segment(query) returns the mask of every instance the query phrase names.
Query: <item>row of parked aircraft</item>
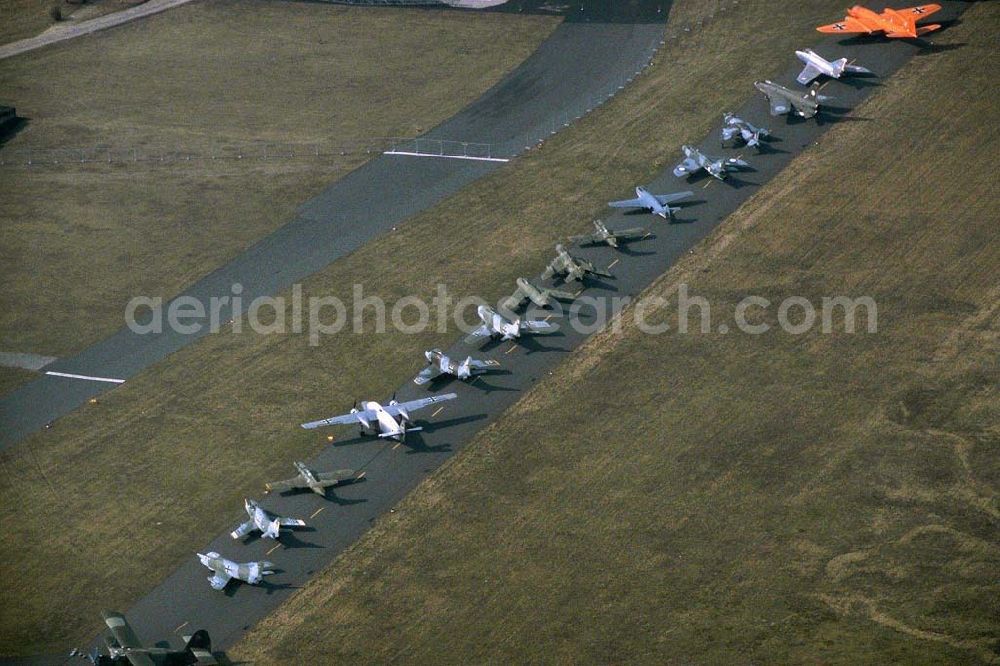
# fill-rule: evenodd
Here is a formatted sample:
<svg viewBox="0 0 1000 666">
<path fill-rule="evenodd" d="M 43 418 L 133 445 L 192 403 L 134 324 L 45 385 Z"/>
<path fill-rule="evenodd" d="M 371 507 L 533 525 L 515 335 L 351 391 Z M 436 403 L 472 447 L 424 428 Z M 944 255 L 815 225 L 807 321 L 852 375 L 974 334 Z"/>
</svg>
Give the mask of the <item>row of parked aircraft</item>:
<svg viewBox="0 0 1000 666">
<path fill-rule="evenodd" d="M 841 58 L 830 61 L 809 48 L 794 53 L 806 65 L 796 79 L 800 85 L 814 85 L 804 93 L 764 79 L 753 85 L 768 98 L 772 117 L 791 112 L 805 118 L 815 117 L 824 98 L 813 81 L 821 76 L 836 80 L 845 75 L 871 75 L 871 71 Z M 184 649 L 144 648 L 122 614 L 106 611 L 103 616 L 110 635 L 107 639 L 108 656 L 91 655 L 95 663 L 118 663 L 124 659 L 134 666 L 168 662 L 214 664 L 209 636 L 203 629 L 185 638 Z M 411 414 L 428 406 L 455 399 L 455 392 L 402 402 L 392 399 L 385 405 L 370 400 L 356 404 L 348 413 L 302 424 L 307 429 L 336 425 L 357 424 L 362 435 L 370 434 L 380 438 L 404 441 L 407 433 L 422 429 L 413 425 Z M 839 34 L 874 34 L 882 31 L 889 38 L 913 38 L 940 28 L 939 24 L 916 26 L 916 21 L 939 10 L 941 5 L 929 4 L 897 10 L 888 8 L 879 13 L 860 6 L 851 7 L 843 21 L 818 27 L 819 32 Z M 482 324 L 465 339 L 470 343 L 489 338 L 513 341 L 526 333 L 546 333 L 554 328 L 546 321 L 510 319 L 484 304 L 476 311 Z M 197 555 L 201 563 L 213 573 L 208 579 L 212 589 L 223 590 L 233 578 L 255 585 L 276 570 L 271 561 L 235 562 L 213 552 Z M 266 484 L 265 491 L 282 493 L 308 490 L 325 497 L 331 487 L 363 480 L 364 474 L 348 469 L 320 473 L 296 461 L 296 477 Z M 429 365 L 412 380 L 419 386 L 445 375 L 465 380 L 501 367 L 497 360 L 467 358 L 457 363 L 438 348 L 424 352 Z M 234 528 L 230 536 L 238 540 L 256 531 L 264 538 L 277 539 L 283 530 L 306 525 L 303 520 L 276 515 L 248 497 L 243 505 L 249 519 Z M 676 177 L 688 177 L 702 170 L 722 181 L 731 171 L 750 167 L 742 158 L 718 158 L 705 155 L 699 149 L 684 145 L 684 159 L 672 170 Z M 540 275 L 540 279 L 560 278 L 563 283 L 584 281 L 588 276 L 612 277 L 609 272 L 580 257 L 570 254 L 562 244 L 556 246 L 556 256 Z M 636 198 L 608 203 L 611 207 L 641 209 L 669 220 L 680 208 L 674 205 L 693 194 L 689 191 L 657 195 L 640 186 L 635 189 Z M 517 278 L 515 292 L 502 303 L 501 310 L 514 311 L 528 301 L 543 308 L 556 300 L 573 300 L 578 294 L 561 289 L 540 287 L 525 278 Z M 760 149 L 762 141 L 770 132 L 727 112 L 722 120 L 721 144 L 739 144 Z M 604 244 L 617 250 L 623 242 L 650 235 L 646 228 L 610 229 L 602 221 L 594 221 L 595 232 L 569 238 L 576 245 Z"/>
</svg>

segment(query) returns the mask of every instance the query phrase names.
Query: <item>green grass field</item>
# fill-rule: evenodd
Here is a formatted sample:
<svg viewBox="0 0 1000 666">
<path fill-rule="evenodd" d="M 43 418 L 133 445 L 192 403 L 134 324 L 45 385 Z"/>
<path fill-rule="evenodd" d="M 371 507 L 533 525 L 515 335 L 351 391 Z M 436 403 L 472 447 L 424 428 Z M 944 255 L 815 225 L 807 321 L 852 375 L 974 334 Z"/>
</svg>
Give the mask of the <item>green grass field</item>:
<svg viewBox="0 0 1000 666">
<path fill-rule="evenodd" d="M 229 152 L 252 141 L 307 143 L 413 135 L 452 115 L 525 58 L 559 21 L 550 17 L 333 7 L 325 4 L 220 0 L 194 3 L 114 29 L 0 62 L 0 92 L 30 122 L 1 149 L 8 155 L 26 149 L 87 148 L 99 145 L 152 151 L 186 149 L 202 154 Z M 0 349 L 57 356 L 74 352 L 121 327 L 125 303 L 135 294 L 174 294 L 291 219 L 297 206 L 368 157 L 360 153 L 334 159 L 211 161 L 174 165 L 4 168 L 0 182 L 0 276 L 5 286 L 0 309 Z"/>
<path fill-rule="evenodd" d="M 313 349 L 302 336 L 217 336 L 190 346 L 101 399 L 0 456 L 5 472 L 0 501 L 20 518 L 0 545 L 0 559 L 35 582 L 30 591 L 4 576 L 0 591 L 18 613 L 4 618 L 0 653 L 55 649 L 93 635 L 100 606 L 125 607 L 190 555 L 190 548 L 229 528 L 234 506 L 269 475 L 284 471 L 287 460 L 308 457 L 326 442 L 294 427 L 305 416 L 326 411 L 332 401 L 388 393 L 422 365 L 419 354 L 427 345 L 448 343 L 454 335 L 338 335 Z M 774 7 L 740 5 L 665 48 L 656 64 L 612 102 L 526 157 L 325 270 L 306 283 L 305 294 L 348 295 L 353 281 L 390 299 L 405 293 L 425 294 L 439 281 L 488 297 L 499 296 L 515 275 L 538 266 L 555 237 L 582 230 L 586 220 L 633 183 L 645 181 L 676 153 L 681 142 L 704 134 L 721 109 L 745 99 L 750 81 L 744 63 L 753 58 L 762 73 L 787 68 L 786 52 L 812 37 L 811 25 L 843 7 L 831 0 L 814 0 L 787 7 L 790 23 L 768 21 Z M 671 11 L 678 24 L 714 12 L 713 4 L 682 0 Z M 224 464 L 179 475 L 190 460 L 209 456 Z M 53 543 L 44 536 L 52 531 L 73 536 Z M 236 458 L 256 461 L 251 471 L 236 463 Z M 372 358 L 378 358 L 382 372 L 370 373 Z M 393 581 L 381 580 L 371 588 L 374 594 Z M 604 479 L 592 498 L 610 490 Z M 434 618 L 419 614 L 414 629 Z M 443 489 L 435 479 L 426 488 L 436 493 Z M 559 542 L 549 532 L 535 539 Z M 623 137 L 620 143 L 608 143 L 608 135 Z M 132 526 L 127 535 L 118 528 L 124 522 Z M 96 558 L 104 563 L 99 570 L 89 564 Z M 423 609 L 436 611 L 434 598 Z M 752 30 L 755 40 L 741 39 Z"/>
<path fill-rule="evenodd" d="M 267 663 L 316 657 L 355 662 L 503 663 L 968 663 L 1000 661 L 1000 504 L 1000 394 L 1000 293 L 995 171 L 968 167 L 1000 151 L 1000 136 L 982 131 L 982 120 L 993 106 L 989 71 L 980 66 L 1000 19 L 998 6 L 982 4 L 939 40 L 965 46 L 917 58 L 856 114 L 871 121 L 841 124 L 759 193 L 686 260 L 649 291 L 670 298 L 681 282 L 709 300 L 718 322 L 748 293 L 779 301 L 786 296 L 871 295 L 879 305 L 877 334 L 644 335 L 628 324 L 624 335 L 600 334 L 400 505 L 396 511 L 229 653 L 233 659 Z M 762 320 L 776 326 L 773 308 Z"/>
</svg>

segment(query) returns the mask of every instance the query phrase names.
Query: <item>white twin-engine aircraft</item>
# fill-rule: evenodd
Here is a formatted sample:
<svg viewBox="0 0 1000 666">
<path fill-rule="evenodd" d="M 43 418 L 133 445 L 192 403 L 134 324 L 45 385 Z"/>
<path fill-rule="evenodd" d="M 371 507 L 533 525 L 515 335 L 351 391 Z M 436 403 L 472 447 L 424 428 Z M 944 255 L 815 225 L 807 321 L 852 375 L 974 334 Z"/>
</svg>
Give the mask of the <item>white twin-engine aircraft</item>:
<svg viewBox="0 0 1000 666">
<path fill-rule="evenodd" d="M 387 438 L 403 442 L 407 433 L 422 430 L 422 427 L 410 426 L 411 421 L 410 414 L 427 406 L 457 398 L 457 393 L 448 393 L 401 403 L 394 399 L 384 406 L 374 401 L 361 401 L 360 408 L 356 406 L 347 414 L 302 424 L 301 428 L 310 429 L 333 425 L 361 424 L 361 435 L 369 433 L 374 434 L 381 438 Z"/>
</svg>

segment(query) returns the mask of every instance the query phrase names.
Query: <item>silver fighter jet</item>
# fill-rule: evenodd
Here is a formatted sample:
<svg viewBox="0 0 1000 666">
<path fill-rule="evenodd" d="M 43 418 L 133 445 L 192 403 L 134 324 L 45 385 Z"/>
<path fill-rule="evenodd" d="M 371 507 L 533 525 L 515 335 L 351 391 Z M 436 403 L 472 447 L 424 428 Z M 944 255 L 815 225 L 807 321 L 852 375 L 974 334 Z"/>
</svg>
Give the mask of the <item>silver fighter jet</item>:
<svg viewBox="0 0 1000 666">
<path fill-rule="evenodd" d="M 768 99 L 770 106 L 770 115 L 777 116 L 790 112 L 805 118 L 813 118 L 818 112 L 820 103 L 830 101 L 830 97 L 818 94 L 819 87 L 815 84 L 806 92 L 796 91 L 768 80 L 754 82 L 754 86 Z"/>
<path fill-rule="evenodd" d="M 524 333 L 546 333 L 554 331 L 555 327 L 546 321 L 536 320 L 526 320 L 516 319 L 511 322 L 486 305 L 480 305 L 476 311 L 483 324 L 468 335 L 464 340 L 469 344 L 485 338 L 511 340 L 518 338 Z"/>
<path fill-rule="evenodd" d="M 640 186 L 635 188 L 636 198 L 632 199 L 608 202 L 610 207 L 621 208 L 634 208 L 643 209 L 667 219 L 680 209 L 672 208 L 669 204 L 693 195 L 691 191 L 660 195 L 655 195 Z"/>
<path fill-rule="evenodd" d="M 527 300 L 539 307 L 547 307 L 552 305 L 553 300 L 574 300 L 576 294 L 561 290 L 537 287 L 525 278 L 519 276 L 516 280 L 517 289 L 501 304 L 501 309 L 513 312 L 521 306 Z"/>
<path fill-rule="evenodd" d="M 746 146 L 760 148 L 760 139 L 769 135 L 769 130 L 764 128 L 759 128 L 737 116 L 734 113 L 726 112 L 723 118 L 723 125 L 721 131 L 721 141 L 725 144 L 730 145 L 735 144 L 737 140 L 742 141 Z"/>
<path fill-rule="evenodd" d="M 307 467 L 304 462 L 295 462 L 294 466 L 298 472 L 297 476 L 290 479 L 265 484 L 265 492 L 287 492 L 295 490 L 309 490 L 325 498 L 328 488 L 361 480 L 365 476 L 364 472 L 358 474 L 354 469 L 343 469 L 330 472 L 316 472 Z"/>
<path fill-rule="evenodd" d="M 686 158 L 674 168 L 673 173 L 676 177 L 683 177 L 692 175 L 703 169 L 710 175 L 720 180 L 724 180 L 728 176 L 727 172 L 750 167 L 749 163 L 739 158 L 718 158 L 705 155 L 697 148 L 685 145 L 681 147 Z"/>
<path fill-rule="evenodd" d="M 300 527 L 305 526 L 305 522 L 300 519 L 282 517 L 266 510 L 252 499 L 245 499 L 245 509 L 250 519 L 240 525 L 231 532 L 231 538 L 240 539 L 255 530 L 259 530 L 263 538 L 278 539 L 281 527 Z"/>
<path fill-rule="evenodd" d="M 613 248 L 618 249 L 621 243 L 643 238 L 649 234 L 648 230 L 642 227 L 636 227 L 612 231 L 600 219 L 593 222 L 596 231 L 589 234 L 570 236 L 569 241 L 581 246 L 586 245 L 605 244 Z"/>
<path fill-rule="evenodd" d="M 265 576 L 275 573 L 275 565 L 268 561 L 257 561 L 242 563 L 238 563 L 223 557 L 218 552 L 209 552 L 205 554 L 197 553 L 197 556 L 203 565 L 212 571 L 213 575 L 207 578 L 212 588 L 216 590 L 222 590 L 234 578 L 254 585 L 259 584 Z"/>
<path fill-rule="evenodd" d="M 475 375 L 481 374 L 500 367 L 499 362 L 493 359 L 483 360 L 474 359 L 470 356 L 460 363 L 456 363 L 439 349 L 432 349 L 424 353 L 429 365 L 416 376 L 413 381 L 418 385 L 423 385 L 442 375 L 450 375 L 462 380 L 466 380 Z"/>
<path fill-rule="evenodd" d="M 612 274 L 606 270 L 597 268 L 593 263 L 587 260 L 570 254 L 562 244 L 557 244 L 555 248 L 557 254 L 544 270 L 540 276 L 543 280 L 557 276 L 562 277 L 564 281 L 582 281 L 589 275 L 612 278 Z"/>
<path fill-rule="evenodd" d="M 403 442 L 407 433 L 422 430 L 422 427 L 409 426 L 411 422 L 410 413 L 434 404 L 454 399 L 458 397 L 454 392 L 400 403 L 394 398 L 385 406 L 373 401 L 361 401 L 360 408 L 356 406 L 347 414 L 302 424 L 302 428 L 309 429 L 332 425 L 343 425 L 355 423 L 360 425 L 360 435 L 369 433 L 374 434 L 381 438 L 387 438 Z"/>
<path fill-rule="evenodd" d="M 824 75 L 828 77 L 838 79 L 844 74 L 859 74 L 863 75 L 872 74 L 871 70 L 864 67 L 850 64 L 844 57 L 830 62 L 811 49 L 795 50 L 796 57 L 806 65 L 797 78 L 797 82 L 803 85 L 807 85 L 820 75 Z"/>
</svg>

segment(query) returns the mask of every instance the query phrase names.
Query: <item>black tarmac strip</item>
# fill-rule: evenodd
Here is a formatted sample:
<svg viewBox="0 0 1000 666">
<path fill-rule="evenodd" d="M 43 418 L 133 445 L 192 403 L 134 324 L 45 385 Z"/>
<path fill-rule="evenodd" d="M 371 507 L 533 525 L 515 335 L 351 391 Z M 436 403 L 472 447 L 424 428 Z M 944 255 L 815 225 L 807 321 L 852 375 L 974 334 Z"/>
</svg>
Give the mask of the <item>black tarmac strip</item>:
<svg viewBox="0 0 1000 666">
<path fill-rule="evenodd" d="M 215 649 L 227 650 L 249 629 L 366 532 L 379 516 L 392 510 L 404 496 L 521 396 L 521 392 L 549 373 L 590 335 L 564 326 L 558 333 L 510 342 L 470 346 L 460 342 L 447 351 L 452 358 L 496 358 L 503 372 L 483 376 L 470 383 L 454 381 L 418 387 L 408 380 L 397 392 L 399 401 L 454 390 L 459 398 L 414 415 L 425 430 L 409 435 L 405 444 L 358 437 L 352 428 L 318 430 L 317 437 L 335 435 L 338 439 L 308 464 L 320 470 L 350 467 L 365 471 L 365 481 L 336 489 L 335 499 L 325 500 L 312 494 L 259 497 L 267 508 L 286 516 L 306 519 L 307 527 L 282 536 L 279 543 L 252 538 L 237 544 L 227 533 L 207 544 L 193 545 L 190 559 L 126 613 L 141 639 L 151 642 L 166 640 L 179 647 L 181 635 L 202 627 L 210 631 Z M 678 179 L 670 172 L 683 155 L 669 155 L 669 167 L 651 183 L 621 183 L 621 198 L 632 198 L 635 185 L 644 185 L 657 194 L 690 189 L 696 194 L 672 224 L 656 216 L 628 214 L 610 209 L 604 220 L 611 229 L 643 224 L 654 234 L 618 252 L 606 247 L 572 249 L 601 267 L 610 266 L 615 277 L 589 283 L 583 294 L 604 305 L 614 298 L 635 297 L 803 150 L 819 140 L 827 128 L 839 122 L 868 122 L 878 120 L 859 117 L 850 111 L 877 89 L 882 81 L 915 55 L 931 58 L 937 49 L 928 41 L 911 42 L 879 39 L 824 39 L 813 46 L 828 59 L 845 56 L 874 71 L 878 76 L 831 81 L 821 92 L 835 98 L 817 119 L 770 117 L 765 99 L 751 87 L 753 78 L 769 78 L 795 89 L 800 63 L 788 53 L 789 69 L 777 76 L 765 71 L 733 85 L 746 85 L 749 101 L 734 112 L 749 121 L 772 131 L 764 150 L 721 148 L 718 127 L 698 144 L 708 155 L 745 157 L 754 170 L 734 174 L 725 183 L 706 177 Z M 211 549 L 237 561 L 268 559 L 281 571 L 256 587 L 234 582 L 223 592 L 212 590 L 205 579 L 209 574 L 194 557 Z M 359 170 L 348 180 L 373 196 L 367 207 L 394 208 L 395 199 L 387 207 L 378 186 L 358 181 L 368 174 L 388 174 L 395 179 L 414 177 L 409 186 L 426 185 L 415 172 L 429 171 L 439 178 L 448 174 L 435 158 L 408 158 L 408 163 L 383 160 L 378 169 Z M 962 2 L 947 2 L 935 21 L 950 25 L 965 7 Z M 346 411 L 351 405 L 331 406 L 330 414 L 306 415 L 317 419 Z M 233 507 L 233 527 L 245 519 L 240 507 Z M 281 284 L 285 278 L 268 277 L 260 286 Z M 267 241 L 291 248 L 292 237 Z M 262 259 L 252 252 L 242 265 L 248 266 Z M 425 204 L 435 195 L 409 194 Z M 414 359 L 414 375 L 422 368 L 422 359 Z M 357 236 L 345 242 L 352 247 L 363 240 Z M 584 324 L 592 319 L 586 309 L 580 316 Z M 306 261 L 319 262 L 307 249 Z M 566 319 L 556 314 L 550 321 L 557 323 Z M 370 399 L 387 400 L 389 396 L 365 396 Z M 365 221 L 381 219 L 372 214 Z M 220 283 L 228 289 L 229 278 Z"/>
<path fill-rule="evenodd" d="M 207 304 L 212 296 L 230 295 L 233 284 L 242 284 L 244 301 L 279 293 L 479 179 L 504 165 L 498 162 L 382 155 L 359 167 L 300 208 L 297 218 L 254 245 L 234 260 L 198 281 L 183 293 Z M 563 22 L 527 60 L 463 111 L 423 135 L 420 150 L 435 150 L 446 139 L 451 151 L 461 142 L 490 145 L 491 156 L 509 159 L 603 102 L 650 62 L 663 37 L 663 23 L 575 22 Z M 116 385 L 105 382 L 45 375 L 0 398 L 0 449 L 7 448 Z M 73 356 L 46 365 L 45 371 L 124 380 L 198 339 L 203 334 L 180 334 L 174 331 L 141 335 L 125 328 Z"/>
</svg>

